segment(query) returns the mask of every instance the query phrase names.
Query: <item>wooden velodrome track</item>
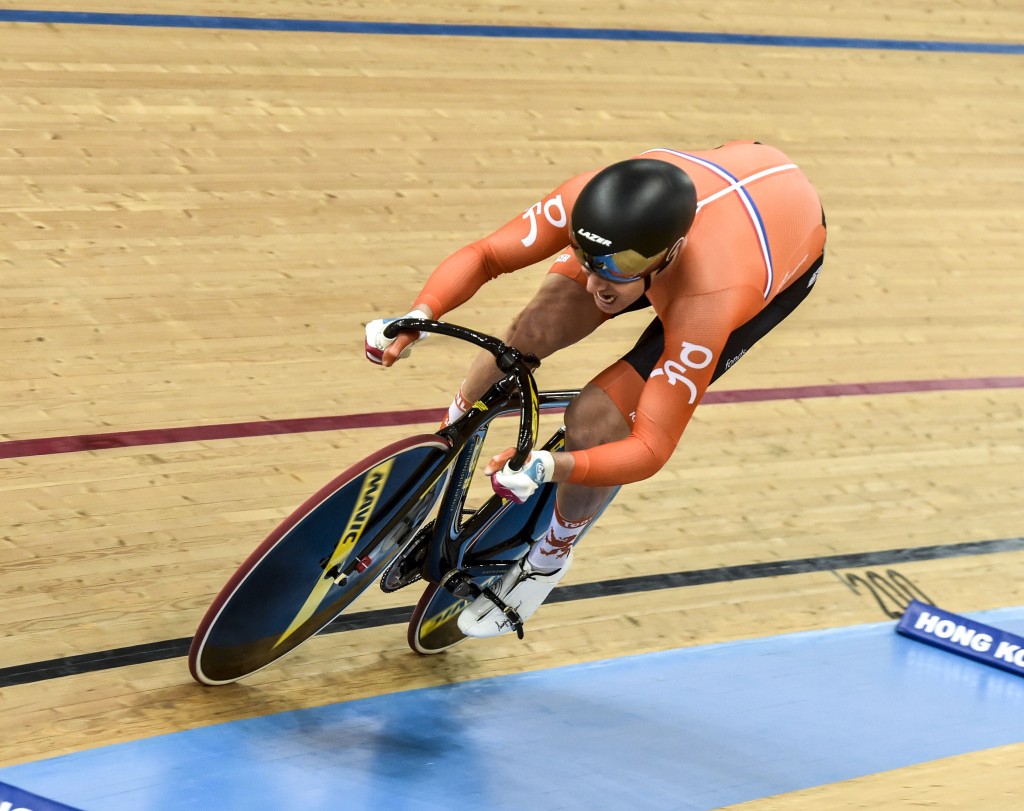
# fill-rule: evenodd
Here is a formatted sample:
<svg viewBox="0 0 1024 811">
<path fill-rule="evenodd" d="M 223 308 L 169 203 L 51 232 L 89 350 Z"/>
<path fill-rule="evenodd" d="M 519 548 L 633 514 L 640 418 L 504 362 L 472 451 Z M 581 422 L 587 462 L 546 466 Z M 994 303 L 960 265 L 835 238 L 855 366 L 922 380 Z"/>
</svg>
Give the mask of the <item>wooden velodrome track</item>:
<svg viewBox="0 0 1024 811">
<path fill-rule="evenodd" d="M 725 377 L 714 391 L 884 384 L 854 396 L 764 398 L 701 408 L 670 464 L 652 480 L 627 488 L 581 548 L 571 583 L 850 555 L 847 567 L 557 603 L 540 611 L 524 642 L 502 638 L 425 660 L 409 653 L 397 624 L 325 636 L 241 685 L 209 691 L 191 683 L 181 655 L 27 681 L 0 690 L 0 766 L 255 715 L 459 680 L 688 645 L 885 620 L 900 607 L 878 583 L 908 583 L 948 610 L 967 611 L 1024 604 L 1024 551 L 929 554 L 897 564 L 879 554 L 1024 536 L 1024 323 L 1022 316 L 1024 71 L 1018 54 L 722 44 L 425 36 L 0 23 L 0 222 L 2 410 L 0 480 L 0 669 L 65 659 L 188 638 L 216 591 L 259 539 L 298 503 L 349 463 L 407 434 L 433 430 L 432 419 L 419 424 L 133 445 L 129 432 L 444 407 L 472 353 L 454 342 L 433 340 L 392 371 L 372 367 L 362 358 L 362 325 L 371 318 L 404 313 L 435 262 L 507 220 L 570 174 L 656 146 L 702 149 L 736 138 L 756 138 L 784 148 L 820 188 L 831 227 L 825 268 L 815 294 Z M 923 6 L 910 0 L 833 5 L 825 18 L 810 0 L 700 4 L 645 0 L 613 12 L 598 4 L 336 4 L 298 0 L 190 0 L 174 4 L 174 14 L 611 28 L 971 42 L 1020 42 L 1022 7 L 993 0 Z M 905 797 L 966 807 L 1020 784 L 1021 744 L 752 804 L 762 808 L 881 807 L 878 798 Z M 538 378 L 547 387 L 579 386 L 631 344 L 647 315 L 619 318 L 586 343 L 546 362 Z M 545 272 L 540 266 L 491 284 L 449 320 L 497 332 L 526 302 Z M 40 0 L 16 6 L 42 10 L 168 13 L 157 0 Z M 37 440 L 109 433 L 121 439 L 68 454 Z M 372 590 L 358 609 L 408 606 L 417 595 Z"/>
</svg>

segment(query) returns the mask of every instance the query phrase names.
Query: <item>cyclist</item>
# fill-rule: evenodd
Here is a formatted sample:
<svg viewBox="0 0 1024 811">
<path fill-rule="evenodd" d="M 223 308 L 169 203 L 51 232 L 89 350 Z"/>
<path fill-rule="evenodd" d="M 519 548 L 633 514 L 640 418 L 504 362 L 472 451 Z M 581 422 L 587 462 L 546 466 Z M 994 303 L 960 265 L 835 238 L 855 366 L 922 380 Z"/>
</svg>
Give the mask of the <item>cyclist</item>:
<svg viewBox="0 0 1024 811">
<path fill-rule="evenodd" d="M 512 323 L 505 342 L 543 358 L 584 338 L 608 318 L 652 306 L 655 317 L 629 352 L 587 384 L 565 412 L 566 439 L 564 452 L 534 451 L 519 472 L 508 467 L 512 449 L 493 457 L 485 468 L 497 493 L 521 503 L 546 481 L 560 482 L 550 528 L 493 588 L 525 620 L 538 608 L 572 565 L 572 549 L 616 486 L 651 477 L 669 459 L 704 391 L 805 298 L 816 281 L 823 259 L 826 223 L 816 191 L 799 168 L 781 151 L 758 142 L 736 141 L 712 150 L 687 152 L 661 148 L 573 177 L 492 234 L 454 252 L 433 271 L 407 316 L 437 319 L 465 302 L 488 280 L 557 255 L 537 293 Z M 473 363 L 448 412 L 447 422 L 456 419 L 501 376 L 491 355 L 483 352 Z M 509 632 L 513 627 L 493 602 L 483 595 L 461 612 L 458 626 L 467 636 L 484 637 Z M 388 367 L 407 354 L 423 333 L 404 332 L 391 342 L 381 334 L 387 319 L 377 319 L 366 326 L 367 358 Z"/>
</svg>

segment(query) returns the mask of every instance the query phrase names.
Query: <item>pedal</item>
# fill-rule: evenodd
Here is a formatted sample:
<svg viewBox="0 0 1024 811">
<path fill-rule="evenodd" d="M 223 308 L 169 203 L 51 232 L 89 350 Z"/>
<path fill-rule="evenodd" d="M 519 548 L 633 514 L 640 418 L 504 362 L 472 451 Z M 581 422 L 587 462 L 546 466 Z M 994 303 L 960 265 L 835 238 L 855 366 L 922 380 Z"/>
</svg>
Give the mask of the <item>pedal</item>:
<svg viewBox="0 0 1024 811">
<path fill-rule="evenodd" d="M 460 570 L 454 568 L 442 578 L 439 585 L 458 598 L 471 602 L 481 596 L 485 596 L 503 613 L 521 641 L 524 637 L 524 623 L 518 612 L 510 606 L 488 585 L 482 587 Z"/>
<path fill-rule="evenodd" d="M 467 600 L 474 600 L 484 592 L 473 580 L 469 578 L 461 571 L 457 569 L 453 569 L 441 578 L 439 585 L 460 599 Z"/>
<path fill-rule="evenodd" d="M 488 586 L 480 590 L 482 594 L 488 597 L 503 613 L 515 631 L 518 639 L 522 640 L 524 637 L 524 623 L 517 611 L 509 606 Z"/>
</svg>

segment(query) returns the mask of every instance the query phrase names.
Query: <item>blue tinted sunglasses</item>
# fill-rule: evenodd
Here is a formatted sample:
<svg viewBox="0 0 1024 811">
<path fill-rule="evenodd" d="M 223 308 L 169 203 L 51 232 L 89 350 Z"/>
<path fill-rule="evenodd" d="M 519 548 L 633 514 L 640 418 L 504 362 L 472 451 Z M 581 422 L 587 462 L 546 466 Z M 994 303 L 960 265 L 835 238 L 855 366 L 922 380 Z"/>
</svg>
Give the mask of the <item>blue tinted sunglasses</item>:
<svg viewBox="0 0 1024 811">
<path fill-rule="evenodd" d="M 573 243 L 572 249 L 580 264 L 587 270 L 608 281 L 619 284 L 637 281 L 664 266 L 670 249 L 665 249 L 652 257 L 645 257 L 632 249 L 605 255 L 589 255 Z"/>
</svg>

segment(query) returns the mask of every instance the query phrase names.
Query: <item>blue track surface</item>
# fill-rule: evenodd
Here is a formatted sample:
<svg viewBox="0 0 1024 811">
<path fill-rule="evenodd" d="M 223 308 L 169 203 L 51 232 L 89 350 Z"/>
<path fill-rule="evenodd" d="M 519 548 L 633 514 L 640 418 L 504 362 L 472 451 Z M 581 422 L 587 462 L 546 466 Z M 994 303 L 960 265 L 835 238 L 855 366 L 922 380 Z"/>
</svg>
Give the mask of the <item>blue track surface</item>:
<svg viewBox="0 0 1024 811">
<path fill-rule="evenodd" d="M 159 811 L 184 808 L 337 809 L 597 809 L 611 808 L 706 809 L 1024 740 L 1024 678 L 897 636 L 894 622 L 683 649 L 401 693 L 325 707 L 273 715 L 104 748 L 0 770 L 0 781 L 91 811 Z M 1024 607 L 970 615 L 1016 634 L 1024 631 Z"/>
</svg>

